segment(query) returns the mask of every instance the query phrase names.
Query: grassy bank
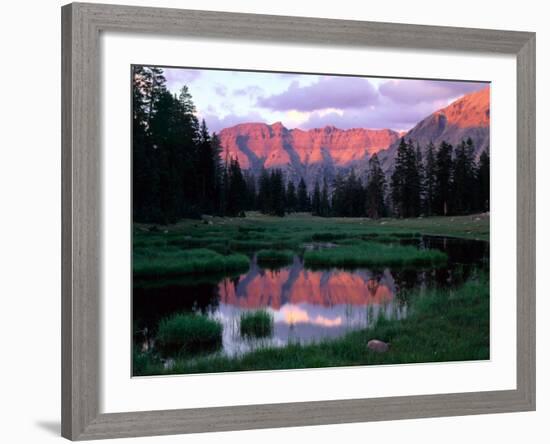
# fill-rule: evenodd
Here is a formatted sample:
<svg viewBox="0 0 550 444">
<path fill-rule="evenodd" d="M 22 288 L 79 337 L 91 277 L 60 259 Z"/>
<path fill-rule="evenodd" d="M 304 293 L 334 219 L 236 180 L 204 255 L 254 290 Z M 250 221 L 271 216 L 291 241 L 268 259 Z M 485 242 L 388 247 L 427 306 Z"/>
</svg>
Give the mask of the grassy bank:
<svg viewBox="0 0 550 444">
<path fill-rule="evenodd" d="M 233 254 L 223 255 L 210 249 L 190 249 L 186 250 L 175 247 L 148 246 L 134 249 L 133 266 L 134 277 L 138 278 L 143 277 L 160 277 L 189 274 L 213 273 L 218 272 L 228 272 L 248 269 L 249 259 L 245 255 L 239 254 Z"/>
<path fill-rule="evenodd" d="M 489 240 L 489 215 L 482 215 L 403 219 L 383 219 L 375 220 L 359 218 L 327 218 L 315 217 L 308 214 L 294 214 L 281 218 L 262 215 L 258 213 L 249 213 L 246 218 L 209 218 L 207 223 L 195 220 L 183 220 L 175 224 L 160 228 L 143 224 L 134 224 L 133 248 L 152 246 L 160 247 L 175 246 L 186 249 L 193 248 L 207 248 L 225 254 L 230 251 L 250 251 L 262 249 L 296 249 L 304 242 L 331 241 L 338 242 L 353 238 L 366 240 L 391 241 L 406 237 L 413 237 L 421 235 L 439 235 L 470 239 Z"/>
<path fill-rule="evenodd" d="M 365 242 L 357 241 L 351 245 L 340 246 L 335 248 L 313 251 L 309 251 L 304 254 L 305 265 L 315 267 L 321 266 L 336 267 L 340 266 L 347 267 L 352 267 L 376 265 L 383 266 L 396 265 L 400 266 L 409 265 L 417 265 L 434 264 L 438 262 L 443 262 L 447 260 L 447 255 L 439 250 L 421 249 L 407 245 L 401 245 L 392 243 L 388 244 L 377 242 Z"/>
<path fill-rule="evenodd" d="M 274 265 L 284 265 L 292 263 L 294 255 L 293 251 L 287 250 L 260 250 L 257 254 L 257 260 L 258 264 L 267 266 Z"/>
<path fill-rule="evenodd" d="M 489 288 L 488 277 L 483 273 L 476 278 L 471 279 L 458 289 L 452 290 L 433 289 L 409 294 L 410 308 L 408 317 L 403 320 L 379 318 L 373 328 L 353 332 L 341 338 L 308 345 L 290 344 L 281 348 L 264 348 L 233 358 L 218 354 L 211 357 L 200 356 L 189 359 L 177 359 L 171 368 L 165 370 L 157 355 L 134 352 L 134 375 L 198 373 L 255 370 L 289 369 L 342 366 L 476 360 L 489 359 Z M 388 353 L 377 353 L 367 349 L 367 342 L 371 339 L 378 339 L 392 344 Z"/>
</svg>

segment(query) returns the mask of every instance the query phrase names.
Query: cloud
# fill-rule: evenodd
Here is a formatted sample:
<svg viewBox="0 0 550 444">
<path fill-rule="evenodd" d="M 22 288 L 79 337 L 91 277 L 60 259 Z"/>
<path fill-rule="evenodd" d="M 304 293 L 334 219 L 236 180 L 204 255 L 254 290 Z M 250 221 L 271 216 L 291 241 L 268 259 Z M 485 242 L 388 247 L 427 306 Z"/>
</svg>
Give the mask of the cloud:
<svg viewBox="0 0 550 444">
<path fill-rule="evenodd" d="M 253 98 L 261 95 L 265 92 L 264 91 L 261 87 L 254 85 L 250 85 L 243 88 L 237 89 L 233 91 L 233 95 L 236 96 L 247 96 L 251 98 Z"/>
<path fill-rule="evenodd" d="M 310 113 L 309 117 L 298 125 L 301 129 L 307 129 L 323 127 L 328 125 L 332 125 L 342 129 L 357 128 L 368 128 L 377 129 L 388 128 L 398 130 L 406 130 L 411 128 L 434 111 L 445 106 L 447 102 L 439 101 L 419 104 L 415 106 L 403 106 L 397 107 L 388 100 L 383 100 L 377 105 L 358 109 L 336 110 L 329 112 L 321 111 L 317 111 Z"/>
<path fill-rule="evenodd" d="M 276 111 L 312 111 L 329 108 L 338 108 L 342 109 L 363 107 L 378 103 L 378 93 L 369 80 L 357 77 L 335 77 L 321 77 L 318 82 L 305 86 L 300 86 L 299 81 L 293 81 L 285 92 L 278 94 L 259 98 L 257 102 L 258 106 Z"/>
<path fill-rule="evenodd" d="M 387 81 L 379 86 L 379 91 L 381 95 L 391 99 L 394 103 L 416 104 L 441 100 L 450 100 L 471 92 L 487 87 L 487 83 L 469 82 L 460 82 L 429 80 L 400 80 L 396 79 Z"/>
<path fill-rule="evenodd" d="M 241 115 L 234 114 L 230 114 L 222 118 L 221 118 L 214 114 L 209 114 L 209 113 L 201 115 L 200 118 L 205 120 L 206 123 L 210 132 L 218 132 L 225 128 L 227 128 L 241 123 L 256 122 L 264 122 L 265 118 L 258 113 L 259 112 L 253 112 Z"/>
<path fill-rule="evenodd" d="M 226 86 L 221 84 L 217 84 L 214 88 L 215 93 L 222 97 L 226 97 L 227 93 L 227 88 Z"/>
<path fill-rule="evenodd" d="M 164 76 L 166 79 L 167 84 L 167 88 L 172 91 L 176 91 L 180 89 L 184 86 L 194 81 L 201 76 L 202 70 L 179 68 L 164 68 Z"/>
</svg>

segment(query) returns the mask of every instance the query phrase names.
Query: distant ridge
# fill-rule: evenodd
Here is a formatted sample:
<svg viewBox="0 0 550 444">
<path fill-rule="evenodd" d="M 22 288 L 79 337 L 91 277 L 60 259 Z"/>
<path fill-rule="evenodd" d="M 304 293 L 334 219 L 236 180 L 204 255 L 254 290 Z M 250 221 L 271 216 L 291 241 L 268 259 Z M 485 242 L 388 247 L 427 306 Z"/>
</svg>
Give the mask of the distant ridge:
<svg viewBox="0 0 550 444">
<path fill-rule="evenodd" d="M 406 133 L 385 129 L 354 128 L 345 130 L 330 126 L 308 130 L 288 129 L 279 122 L 271 124 L 253 122 L 239 124 L 222 130 L 219 134 L 224 153 L 233 158 L 238 158 L 242 168 L 252 170 L 256 175 L 263 168 L 282 168 L 288 178 L 296 181 L 303 177 L 310 186 L 326 177 L 331 180 L 339 170 L 348 171 L 353 167 L 360 173 L 364 172 L 369 158 L 375 153 L 380 153 L 383 168 L 388 172 L 392 169 L 398 143 L 401 137 L 409 138 L 425 147 L 431 140 L 436 146 L 443 140 L 455 145 L 470 137 L 474 142 L 477 157 L 489 144 L 490 104 L 489 87 L 466 95 L 426 117 Z"/>
</svg>

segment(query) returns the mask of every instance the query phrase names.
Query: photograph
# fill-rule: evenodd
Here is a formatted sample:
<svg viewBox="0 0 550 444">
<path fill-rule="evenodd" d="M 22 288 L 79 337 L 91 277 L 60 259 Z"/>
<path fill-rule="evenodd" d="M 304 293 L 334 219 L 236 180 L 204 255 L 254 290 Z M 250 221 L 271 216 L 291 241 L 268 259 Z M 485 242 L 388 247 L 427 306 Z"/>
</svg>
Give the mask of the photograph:
<svg viewBox="0 0 550 444">
<path fill-rule="evenodd" d="M 254 71 L 132 64 L 129 78 L 132 95 L 131 173 L 132 289 L 132 377 L 148 376 L 490 360 L 490 82 L 477 79 L 458 80 L 376 77 L 374 72 L 360 75 Z"/>
</svg>

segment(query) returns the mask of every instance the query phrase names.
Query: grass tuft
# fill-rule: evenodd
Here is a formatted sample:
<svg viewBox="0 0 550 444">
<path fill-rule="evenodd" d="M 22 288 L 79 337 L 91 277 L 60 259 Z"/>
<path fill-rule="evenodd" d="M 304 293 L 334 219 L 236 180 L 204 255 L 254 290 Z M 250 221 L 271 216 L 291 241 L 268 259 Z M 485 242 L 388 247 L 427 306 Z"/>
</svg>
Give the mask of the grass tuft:
<svg viewBox="0 0 550 444">
<path fill-rule="evenodd" d="M 221 348 L 223 327 L 220 322 L 209 318 L 203 315 L 183 313 L 179 313 L 167 318 L 161 320 L 158 327 L 157 338 L 158 349 L 164 354 L 194 354 L 214 351 Z"/>
<path fill-rule="evenodd" d="M 252 312 L 246 312 L 240 315 L 240 334 L 244 337 L 252 337 L 259 338 L 271 336 L 274 322 L 272 314 L 265 310 L 259 310 Z"/>
</svg>

